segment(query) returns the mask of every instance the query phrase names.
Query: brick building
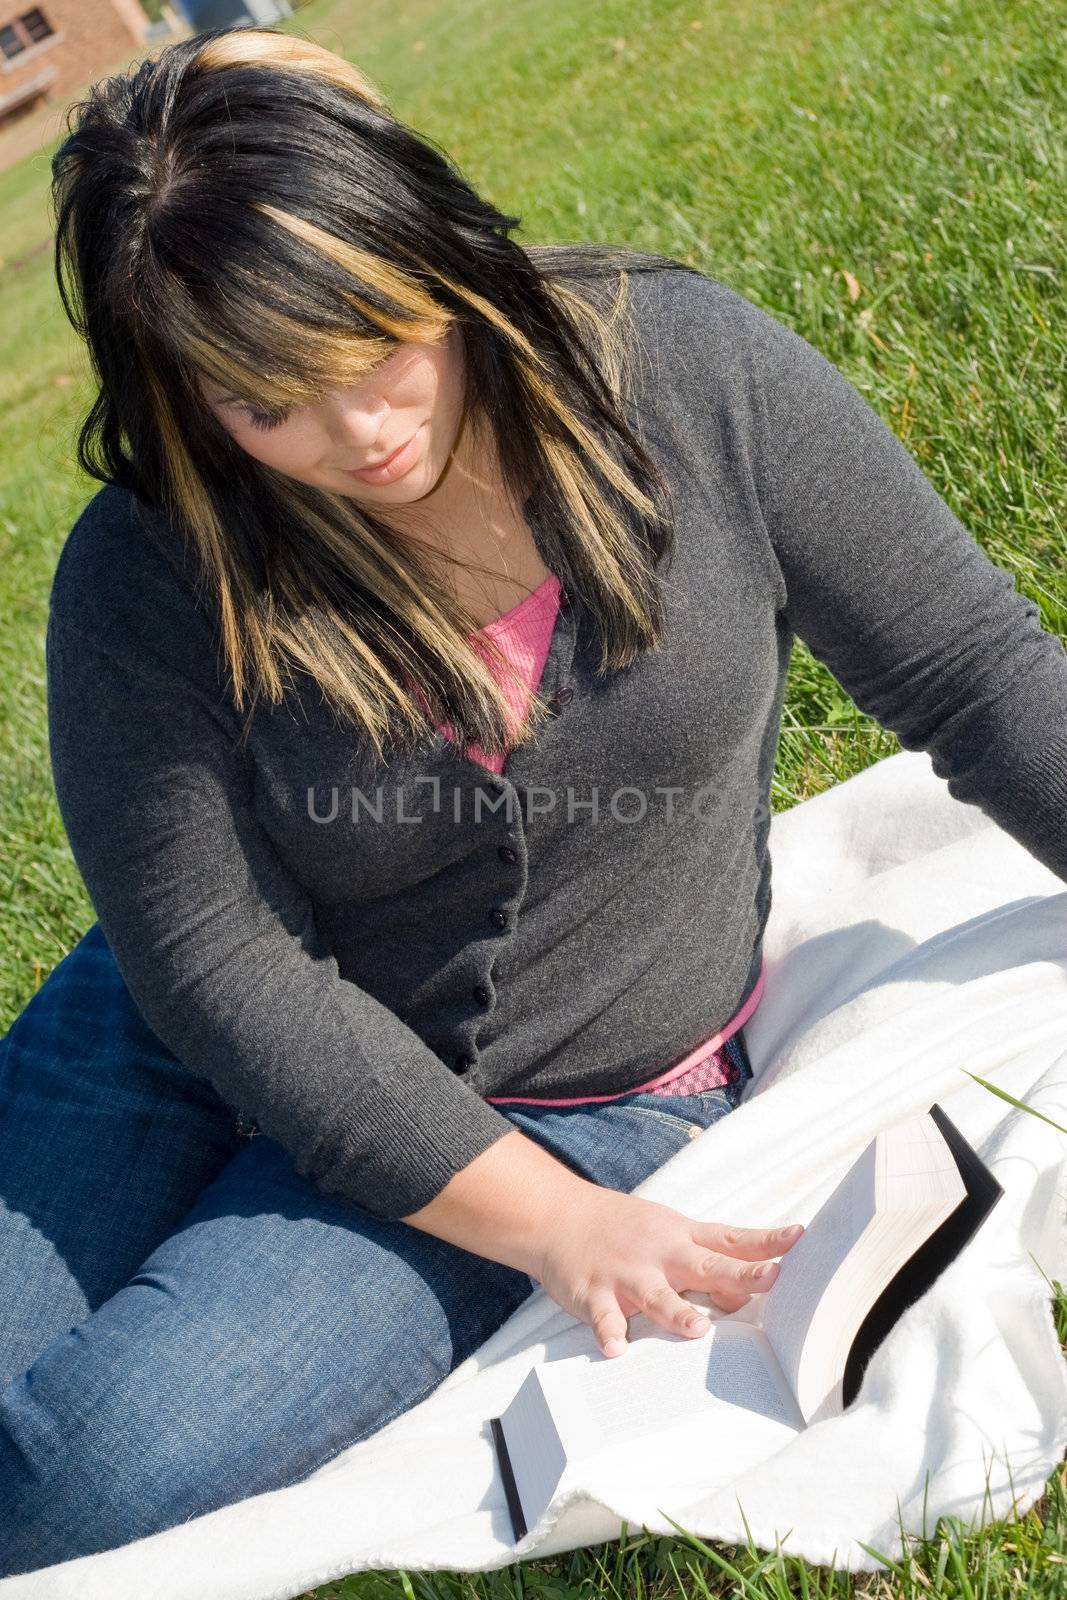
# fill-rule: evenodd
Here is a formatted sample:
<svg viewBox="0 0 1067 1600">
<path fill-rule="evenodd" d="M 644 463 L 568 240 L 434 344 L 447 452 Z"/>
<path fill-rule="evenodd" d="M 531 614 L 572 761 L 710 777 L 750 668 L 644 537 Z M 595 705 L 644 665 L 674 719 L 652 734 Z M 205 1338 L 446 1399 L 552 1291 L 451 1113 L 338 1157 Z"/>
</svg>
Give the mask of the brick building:
<svg viewBox="0 0 1067 1600">
<path fill-rule="evenodd" d="M 70 101 L 85 82 L 108 71 L 127 56 L 130 61 L 145 53 L 144 41 L 150 22 L 138 0 L 42 0 L 42 5 L 28 5 L 25 0 L 0 0 L 0 135 L 48 103 L 59 107 Z"/>
</svg>

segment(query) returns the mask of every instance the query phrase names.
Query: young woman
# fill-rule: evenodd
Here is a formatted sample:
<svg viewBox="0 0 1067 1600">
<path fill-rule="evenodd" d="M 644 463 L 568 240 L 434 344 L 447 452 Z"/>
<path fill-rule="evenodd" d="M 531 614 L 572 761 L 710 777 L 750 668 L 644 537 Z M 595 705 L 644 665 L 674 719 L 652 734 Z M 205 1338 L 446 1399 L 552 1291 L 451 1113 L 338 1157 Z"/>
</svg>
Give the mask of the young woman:
<svg viewBox="0 0 1067 1600">
<path fill-rule="evenodd" d="M 637 1310 L 672 1332 L 700 1334 L 689 1290 L 729 1312 L 768 1288 L 798 1231 L 692 1218 L 630 1192 L 693 1137 L 736 1108 L 751 1071 L 742 1029 L 763 993 L 762 936 L 770 906 L 769 793 L 792 633 L 800 633 L 868 710 L 1041 856 L 1065 867 L 1063 817 L 1041 783 L 1038 731 L 1052 691 L 1067 706 L 1063 653 L 860 396 L 811 346 L 720 283 L 671 260 L 604 248 L 519 248 L 514 228 L 345 61 L 298 37 L 249 28 L 198 36 L 93 89 L 54 162 L 58 279 L 66 311 L 88 345 L 100 391 L 78 441 L 81 465 L 103 483 L 68 536 L 52 584 L 47 645 L 50 750 L 61 815 L 98 920 L 49 977 L 2 1040 L 0 1086 L 0 1574 L 18 1573 L 118 1545 L 304 1476 L 422 1400 L 540 1285 L 616 1355 Z"/>
</svg>

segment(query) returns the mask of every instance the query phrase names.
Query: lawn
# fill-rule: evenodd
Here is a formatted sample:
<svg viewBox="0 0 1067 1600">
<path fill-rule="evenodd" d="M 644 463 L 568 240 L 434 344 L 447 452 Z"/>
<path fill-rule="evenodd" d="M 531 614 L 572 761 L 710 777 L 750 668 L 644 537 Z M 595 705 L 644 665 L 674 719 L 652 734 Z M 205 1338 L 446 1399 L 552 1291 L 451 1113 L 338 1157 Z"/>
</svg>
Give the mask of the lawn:
<svg viewBox="0 0 1067 1600">
<path fill-rule="evenodd" d="M 475 186 L 522 220 L 519 241 L 606 239 L 669 252 L 716 276 L 800 332 L 835 362 L 905 442 L 936 487 L 986 550 L 1040 604 L 1046 629 L 1067 636 L 1067 324 L 1064 319 L 1067 224 L 1067 36 L 1059 0 L 650 0 L 578 6 L 567 0 L 311 0 L 285 24 L 355 59 L 383 89 L 395 112 L 445 149 Z M 0 1031 L 94 918 L 65 840 L 50 781 L 45 720 L 44 637 L 49 579 L 69 525 L 97 486 L 73 465 L 74 438 L 92 392 L 83 352 L 63 318 L 51 272 L 47 149 L 0 176 L 0 406 L 4 460 L 0 481 L 0 647 L 6 691 L 0 701 Z M 366 1574 L 316 1591 L 317 1596 L 528 1594 L 563 1600 L 581 1592 L 777 1595 L 878 1594 L 1038 1597 L 1062 1594 L 1067 1580 L 1067 1489 L 1061 1472 L 1026 1518 L 961 1540 L 947 1524 L 895 1574 L 849 1581 L 780 1557 L 642 1536 L 488 1577 Z M 899 749 L 896 738 L 859 712 L 799 641 L 791 665 L 772 800 L 781 811 Z M 1067 1302 L 1060 1298 L 1061 1334 L 1067 1338 Z"/>
</svg>

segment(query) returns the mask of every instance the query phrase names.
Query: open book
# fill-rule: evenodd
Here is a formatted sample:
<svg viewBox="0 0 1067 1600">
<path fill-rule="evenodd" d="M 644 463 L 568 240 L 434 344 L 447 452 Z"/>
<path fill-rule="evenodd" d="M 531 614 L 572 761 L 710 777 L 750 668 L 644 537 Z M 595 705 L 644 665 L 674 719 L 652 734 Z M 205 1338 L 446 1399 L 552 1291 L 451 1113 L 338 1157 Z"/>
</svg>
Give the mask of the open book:
<svg viewBox="0 0 1067 1600">
<path fill-rule="evenodd" d="M 962 1249 L 1004 1191 L 939 1105 L 880 1131 L 847 1172 L 782 1259 L 774 1285 L 736 1314 L 722 1315 L 699 1340 L 655 1327 L 651 1336 L 632 1338 L 624 1355 L 609 1359 L 598 1352 L 534 1366 L 501 1416 L 490 1419 L 516 1541 L 525 1536 L 582 1467 L 599 1457 L 618 1462 L 621 1451 L 638 1450 L 643 1461 L 669 1463 L 684 1455 L 684 1436 L 709 1443 L 704 1462 L 722 1453 L 732 1474 L 770 1453 L 808 1425 L 841 1412 L 856 1397 L 865 1367 L 886 1334 Z M 756 1306 L 759 1322 L 743 1319 Z M 701 1294 L 713 1317 L 717 1309 Z"/>
</svg>

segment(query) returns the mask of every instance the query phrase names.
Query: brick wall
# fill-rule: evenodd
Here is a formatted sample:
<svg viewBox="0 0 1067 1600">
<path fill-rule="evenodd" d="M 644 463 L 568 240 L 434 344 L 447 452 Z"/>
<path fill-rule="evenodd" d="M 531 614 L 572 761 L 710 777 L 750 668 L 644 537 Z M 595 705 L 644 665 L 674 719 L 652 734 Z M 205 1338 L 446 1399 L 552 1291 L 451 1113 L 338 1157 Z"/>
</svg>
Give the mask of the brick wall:
<svg viewBox="0 0 1067 1600">
<path fill-rule="evenodd" d="M 0 31 L 30 13 L 40 11 L 54 32 L 10 59 L 0 53 L 0 136 L 13 128 L 16 122 L 47 105 L 61 109 L 84 84 L 145 56 L 144 33 L 149 21 L 138 0 L 42 0 L 38 6 L 31 0 L 0 0 Z M 23 100 L 39 84 L 44 92 Z"/>
</svg>

